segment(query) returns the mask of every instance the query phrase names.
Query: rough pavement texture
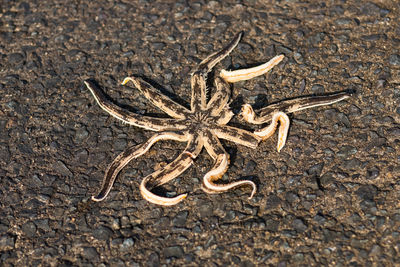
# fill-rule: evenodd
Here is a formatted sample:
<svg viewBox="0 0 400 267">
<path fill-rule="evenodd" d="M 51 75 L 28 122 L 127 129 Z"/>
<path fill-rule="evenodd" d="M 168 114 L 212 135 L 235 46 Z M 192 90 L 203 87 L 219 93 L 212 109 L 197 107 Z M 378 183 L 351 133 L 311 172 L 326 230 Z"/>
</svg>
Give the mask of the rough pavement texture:
<svg viewBox="0 0 400 267">
<path fill-rule="evenodd" d="M 0 10 L 0 266 L 40 265 L 49 266 L 77 265 L 82 266 L 228 266 L 305 266 L 316 265 L 345 266 L 388 266 L 400 264 L 400 54 L 400 7 L 397 1 L 303 1 L 227 1 L 223 4 L 213 1 L 172 1 L 161 3 L 149 1 L 11 1 L 1 0 Z M 276 136 L 263 142 L 254 150 L 228 142 L 222 142 L 232 156 L 231 165 L 224 180 L 251 177 L 259 186 L 253 200 L 248 200 L 249 188 L 244 188 L 217 195 L 207 195 L 200 188 L 201 178 L 213 163 L 205 151 L 197 158 L 194 166 L 164 188 L 165 192 L 191 193 L 184 202 L 171 208 L 158 207 L 143 200 L 138 189 L 141 178 L 169 162 L 184 148 L 184 144 L 169 141 L 157 143 L 151 151 L 122 170 L 108 198 L 99 204 L 87 200 L 98 190 L 107 166 L 118 153 L 128 146 L 141 143 L 151 136 L 151 132 L 122 124 L 99 108 L 82 81 L 88 78 L 94 78 L 113 100 L 134 110 L 157 116 L 164 116 L 134 89 L 119 84 L 125 76 L 132 74 L 143 76 L 160 85 L 162 91 L 187 104 L 190 99 L 189 75 L 195 65 L 228 42 L 240 29 L 246 33 L 238 48 L 217 68 L 239 68 L 264 62 L 280 52 L 286 55 L 285 60 L 266 76 L 235 84 L 232 107 L 237 112 L 243 102 L 260 107 L 277 100 L 308 94 L 320 94 L 354 88 L 359 93 L 346 102 L 293 114 L 289 139 L 280 154 L 276 152 Z M 236 119 L 232 123 L 252 127 Z"/>
</svg>

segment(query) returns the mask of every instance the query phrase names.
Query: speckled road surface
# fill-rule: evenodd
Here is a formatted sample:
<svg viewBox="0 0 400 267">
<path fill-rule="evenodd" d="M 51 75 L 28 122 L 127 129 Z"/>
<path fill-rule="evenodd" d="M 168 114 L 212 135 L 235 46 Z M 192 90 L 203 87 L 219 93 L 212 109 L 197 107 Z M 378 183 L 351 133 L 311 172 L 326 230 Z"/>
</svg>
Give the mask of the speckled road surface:
<svg viewBox="0 0 400 267">
<path fill-rule="evenodd" d="M 400 266 L 400 5 L 395 1 L 296 1 L 227 1 L 223 4 L 213 1 L 165 1 L 158 3 L 151 1 L 3 1 L 0 8 L 0 266 L 262 266 Z M 143 201 L 137 187 L 144 176 L 174 159 L 184 148 L 184 144 L 168 141 L 158 143 L 144 156 L 128 165 L 120 174 L 108 198 L 99 204 L 88 200 L 98 190 L 108 163 L 126 147 L 144 142 L 153 133 L 118 122 L 98 107 L 82 81 L 88 78 L 95 79 L 116 102 L 135 111 L 157 116 L 164 116 L 133 88 L 119 85 L 123 78 L 132 74 L 145 77 L 182 104 L 190 102 L 189 78 L 193 67 L 213 51 L 220 49 L 241 29 L 246 32 L 238 48 L 216 68 L 239 68 L 264 62 L 278 54 L 285 54 L 285 60 L 265 76 L 234 85 L 232 107 L 236 113 L 244 102 L 259 108 L 278 100 L 308 94 L 321 94 L 349 89 L 358 91 L 353 98 L 331 106 L 312 109 L 291 115 L 292 122 L 287 143 L 280 153 L 276 152 L 276 136 L 263 142 L 254 150 L 228 142 L 222 143 L 232 157 L 230 167 L 223 180 L 250 178 L 258 184 L 258 191 L 252 200 L 247 199 L 250 190 L 244 188 L 217 195 L 206 195 L 200 188 L 201 178 L 214 163 L 204 150 L 196 160 L 194 166 L 164 188 L 164 192 L 189 193 L 189 197 L 177 206 L 165 208 Z M 235 118 L 232 125 L 255 129 Z"/>
</svg>

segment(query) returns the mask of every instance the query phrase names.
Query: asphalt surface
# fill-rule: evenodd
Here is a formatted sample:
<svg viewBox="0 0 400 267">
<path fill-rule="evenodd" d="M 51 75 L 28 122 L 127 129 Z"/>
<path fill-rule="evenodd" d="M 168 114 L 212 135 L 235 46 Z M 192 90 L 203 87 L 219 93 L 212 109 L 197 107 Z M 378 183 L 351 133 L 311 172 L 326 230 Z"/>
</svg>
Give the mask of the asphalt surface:
<svg viewBox="0 0 400 267">
<path fill-rule="evenodd" d="M 1 1 L 0 9 L 0 266 L 318 266 L 400 266 L 400 4 L 395 1 L 225 1 L 223 5 L 215 1 L 137 1 Z M 244 102 L 259 108 L 277 100 L 310 94 L 321 94 L 349 89 L 358 91 L 351 99 L 332 105 L 292 114 L 288 142 L 280 153 L 276 152 L 276 136 L 264 141 L 254 150 L 226 141 L 222 143 L 231 155 L 231 165 L 223 181 L 250 178 L 258 184 L 255 198 L 248 200 L 249 188 L 241 188 L 217 195 L 206 194 L 200 188 L 202 176 L 214 165 L 206 150 L 196 159 L 194 166 L 161 190 L 165 193 L 189 193 L 189 197 L 175 207 L 160 207 L 143 200 L 138 188 L 142 178 L 171 161 L 184 149 L 185 144 L 171 141 L 159 142 L 146 154 L 123 169 L 106 201 L 95 203 L 88 199 L 99 189 L 108 164 L 128 146 L 142 143 L 153 134 L 149 131 L 123 124 L 101 110 L 83 84 L 84 79 L 92 78 L 119 104 L 142 114 L 165 117 L 161 111 L 154 107 L 134 88 L 118 85 L 128 74 L 146 77 L 164 93 L 187 106 L 190 100 L 190 73 L 200 61 L 229 42 L 236 33 L 242 30 L 246 33 L 238 47 L 217 69 L 253 66 L 282 53 L 287 57 L 268 74 L 233 86 L 232 107 L 236 113 Z M 235 118 L 230 124 L 248 129 L 257 129 Z"/>
</svg>

